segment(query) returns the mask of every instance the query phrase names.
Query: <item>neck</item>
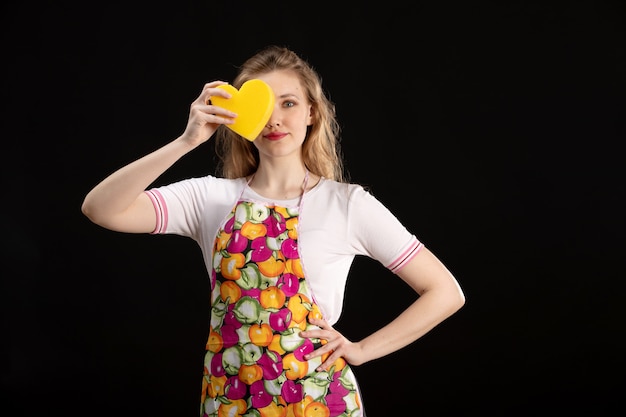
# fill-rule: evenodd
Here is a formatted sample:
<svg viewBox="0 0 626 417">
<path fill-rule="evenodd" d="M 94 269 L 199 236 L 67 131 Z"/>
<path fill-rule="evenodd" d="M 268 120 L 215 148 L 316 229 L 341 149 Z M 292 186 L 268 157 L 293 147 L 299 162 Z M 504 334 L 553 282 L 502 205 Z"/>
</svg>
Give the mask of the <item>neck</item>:
<svg viewBox="0 0 626 417">
<path fill-rule="evenodd" d="M 249 185 L 255 192 L 268 198 L 281 199 L 289 199 L 299 197 L 304 191 L 305 180 L 308 172 L 304 165 L 295 166 L 287 169 L 283 167 L 279 168 L 268 166 L 260 165 L 250 182 Z"/>
</svg>

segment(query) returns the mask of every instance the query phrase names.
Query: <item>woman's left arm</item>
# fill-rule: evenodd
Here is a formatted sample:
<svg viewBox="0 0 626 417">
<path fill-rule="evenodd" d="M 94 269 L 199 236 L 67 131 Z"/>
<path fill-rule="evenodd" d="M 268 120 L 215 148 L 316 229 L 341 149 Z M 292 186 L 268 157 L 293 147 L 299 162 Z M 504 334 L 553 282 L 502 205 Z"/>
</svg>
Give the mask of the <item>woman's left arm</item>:
<svg viewBox="0 0 626 417">
<path fill-rule="evenodd" d="M 420 296 L 411 305 L 390 323 L 358 342 L 351 342 L 323 320 L 310 321 L 322 329 L 302 332 L 300 336 L 325 339 L 328 343 L 310 354 L 308 359 L 333 351 L 319 368 L 326 370 L 341 356 L 351 365 L 359 365 L 392 353 L 414 342 L 460 309 L 465 304 L 465 296 L 455 277 L 441 261 L 426 247 L 422 247 L 412 260 L 396 273 Z"/>
</svg>

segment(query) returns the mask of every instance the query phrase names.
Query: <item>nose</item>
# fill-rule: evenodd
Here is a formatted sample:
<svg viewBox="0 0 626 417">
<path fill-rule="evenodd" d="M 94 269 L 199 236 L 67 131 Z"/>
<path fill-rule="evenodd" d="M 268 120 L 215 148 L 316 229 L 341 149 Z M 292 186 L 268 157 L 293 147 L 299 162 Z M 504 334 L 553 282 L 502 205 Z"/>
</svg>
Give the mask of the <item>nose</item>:
<svg viewBox="0 0 626 417">
<path fill-rule="evenodd" d="M 280 123 L 274 115 L 272 115 L 268 121 L 266 125 L 267 128 L 277 127 L 280 126 Z"/>
<path fill-rule="evenodd" d="M 267 128 L 277 128 L 282 125 L 280 121 L 281 117 L 280 112 L 281 110 L 278 104 L 279 103 L 276 103 L 266 125 Z"/>
</svg>

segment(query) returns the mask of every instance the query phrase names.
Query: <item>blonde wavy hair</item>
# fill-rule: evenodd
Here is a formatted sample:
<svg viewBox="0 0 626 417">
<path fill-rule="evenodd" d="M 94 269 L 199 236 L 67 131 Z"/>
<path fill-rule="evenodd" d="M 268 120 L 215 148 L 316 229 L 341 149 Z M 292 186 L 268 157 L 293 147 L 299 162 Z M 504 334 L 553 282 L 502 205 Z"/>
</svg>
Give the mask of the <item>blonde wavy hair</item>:
<svg viewBox="0 0 626 417">
<path fill-rule="evenodd" d="M 275 45 L 270 45 L 245 61 L 239 68 L 238 74 L 231 84 L 239 90 L 243 83 L 260 75 L 277 70 L 290 70 L 296 73 L 306 93 L 308 100 L 312 107 L 313 123 L 308 127 L 307 136 L 302 147 L 302 155 L 305 166 L 311 173 L 341 182 L 347 182 L 348 178 L 344 166 L 339 140 L 340 127 L 337 121 L 334 104 L 328 99 L 323 90 L 320 76 L 310 64 L 289 48 Z M 222 125 L 216 130 L 215 147 L 218 159 L 217 174 L 226 178 L 238 178 L 247 176 L 256 172 L 259 162 L 259 154 L 255 146 L 249 141 Z"/>
</svg>

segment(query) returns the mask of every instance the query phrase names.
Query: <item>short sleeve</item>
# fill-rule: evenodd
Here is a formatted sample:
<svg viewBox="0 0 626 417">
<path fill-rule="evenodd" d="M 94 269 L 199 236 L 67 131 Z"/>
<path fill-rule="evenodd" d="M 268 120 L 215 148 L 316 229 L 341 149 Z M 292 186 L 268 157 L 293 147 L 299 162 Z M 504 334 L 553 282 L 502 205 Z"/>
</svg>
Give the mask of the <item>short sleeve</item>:
<svg viewBox="0 0 626 417">
<path fill-rule="evenodd" d="M 354 188 L 351 194 L 348 221 L 348 234 L 353 237 L 353 243 L 357 251 L 378 261 L 394 273 L 398 272 L 404 266 L 422 249 L 423 245 L 413 233 L 406 228 L 392 212 L 369 192 L 359 185 Z"/>
</svg>

